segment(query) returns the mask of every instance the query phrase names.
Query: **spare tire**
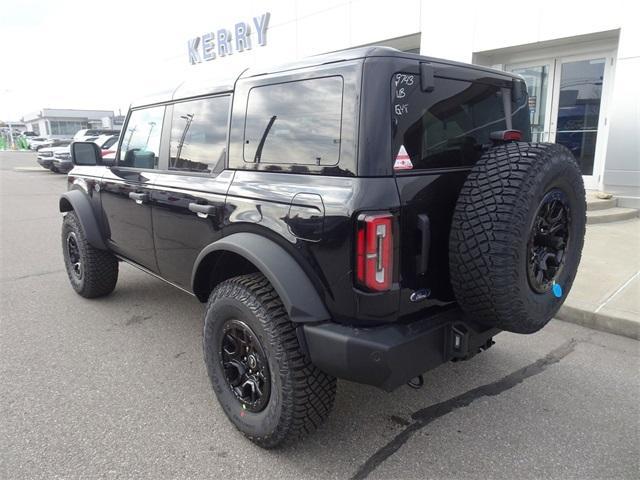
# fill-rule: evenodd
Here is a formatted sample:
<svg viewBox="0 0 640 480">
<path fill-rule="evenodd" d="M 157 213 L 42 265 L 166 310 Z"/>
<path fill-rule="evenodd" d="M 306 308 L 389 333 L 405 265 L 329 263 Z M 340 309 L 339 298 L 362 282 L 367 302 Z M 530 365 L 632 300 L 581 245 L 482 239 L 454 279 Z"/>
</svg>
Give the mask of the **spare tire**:
<svg viewBox="0 0 640 480">
<path fill-rule="evenodd" d="M 583 246 L 586 220 L 586 199 L 581 173 L 571 152 L 561 145 L 541 143 L 514 143 L 495 145 L 485 152 L 468 176 L 461 190 L 453 216 L 449 242 L 449 261 L 451 282 L 457 301 L 470 320 L 516 333 L 533 333 L 542 328 L 557 312 L 572 286 L 580 260 Z"/>
</svg>

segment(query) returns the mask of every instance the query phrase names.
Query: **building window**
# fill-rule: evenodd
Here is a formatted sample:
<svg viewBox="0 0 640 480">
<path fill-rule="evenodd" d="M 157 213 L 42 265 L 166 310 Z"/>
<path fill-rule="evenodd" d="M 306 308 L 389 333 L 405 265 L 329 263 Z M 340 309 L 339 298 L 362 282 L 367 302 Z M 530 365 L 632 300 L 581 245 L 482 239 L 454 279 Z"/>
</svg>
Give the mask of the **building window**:
<svg viewBox="0 0 640 480">
<path fill-rule="evenodd" d="M 210 173 L 224 160 L 226 153 L 227 129 L 229 116 L 230 96 L 223 96 L 174 104 L 171 127 L 171 143 L 169 165 L 169 170 Z"/>
<path fill-rule="evenodd" d="M 52 135 L 67 135 L 72 136 L 78 131 L 85 128 L 85 123 L 81 121 L 64 121 L 50 120 L 49 123 L 51 132 L 49 133 Z"/>
<path fill-rule="evenodd" d="M 244 158 L 246 162 L 277 164 L 322 165 L 337 165 L 339 158 L 341 131 L 343 84 L 342 78 L 337 76 L 284 83 L 253 88 L 249 94 L 246 118 L 244 145 Z"/>
</svg>

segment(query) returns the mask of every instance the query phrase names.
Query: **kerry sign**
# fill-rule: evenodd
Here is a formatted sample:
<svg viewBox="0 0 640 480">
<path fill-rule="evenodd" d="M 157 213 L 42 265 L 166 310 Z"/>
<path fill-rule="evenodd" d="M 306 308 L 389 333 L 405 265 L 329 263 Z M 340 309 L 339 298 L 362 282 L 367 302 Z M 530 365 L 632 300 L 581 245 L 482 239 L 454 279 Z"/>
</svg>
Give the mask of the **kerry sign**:
<svg viewBox="0 0 640 480">
<path fill-rule="evenodd" d="M 251 24 L 246 22 L 240 22 L 236 23 L 232 31 L 223 28 L 203 34 L 188 41 L 188 50 L 189 60 L 192 65 L 205 61 L 209 61 L 232 54 L 235 52 L 242 52 L 251 49 L 254 41 L 259 46 L 266 46 L 266 34 L 271 13 L 267 12 L 259 16 L 253 18 Z"/>
</svg>

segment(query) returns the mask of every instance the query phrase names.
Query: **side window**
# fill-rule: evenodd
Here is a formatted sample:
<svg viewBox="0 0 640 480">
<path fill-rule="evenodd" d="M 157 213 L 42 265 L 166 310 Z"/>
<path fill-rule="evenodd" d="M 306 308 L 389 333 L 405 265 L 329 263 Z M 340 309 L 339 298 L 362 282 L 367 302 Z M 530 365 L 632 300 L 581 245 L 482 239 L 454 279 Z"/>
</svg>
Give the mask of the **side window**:
<svg viewBox="0 0 640 480">
<path fill-rule="evenodd" d="M 248 99 L 244 140 L 244 160 L 248 162 L 277 164 L 320 165 L 336 165 L 339 160 L 341 133 L 343 82 L 342 78 L 338 76 L 290 82 L 251 88 Z"/>
<path fill-rule="evenodd" d="M 210 173 L 214 170 L 216 166 L 225 159 L 230 101 L 230 96 L 224 96 L 198 100 L 176 103 L 173 108 L 169 165 L 169 170 Z"/>
<path fill-rule="evenodd" d="M 153 169 L 158 168 L 158 162 L 160 142 L 165 106 L 154 107 L 141 109 L 132 111 L 127 124 L 126 128 L 122 133 L 123 138 L 118 160 L 118 166 L 149 169 Z"/>
<path fill-rule="evenodd" d="M 103 149 L 107 149 L 111 147 L 117 142 L 118 138 L 118 136 L 113 136 L 113 137 L 109 139 L 103 144 L 101 148 Z"/>
</svg>

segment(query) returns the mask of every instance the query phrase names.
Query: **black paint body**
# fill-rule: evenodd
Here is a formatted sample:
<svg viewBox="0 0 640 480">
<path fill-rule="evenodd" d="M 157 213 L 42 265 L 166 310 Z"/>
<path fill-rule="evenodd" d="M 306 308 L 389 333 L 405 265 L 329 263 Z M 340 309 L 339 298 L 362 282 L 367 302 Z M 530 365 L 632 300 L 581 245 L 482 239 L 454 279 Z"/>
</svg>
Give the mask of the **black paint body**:
<svg viewBox="0 0 640 480">
<path fill-rule="evenodd" d="M 201 278 L 225 278 L 225 272 L 201 274 L 197 268 L 215 268 L 216 263 L 206 263 L 205 249 L 221 239 L 242 232 L 254 234 L 278 245 L 285 250 L 306 275 L 329 316 L 317 319 L 349 326 L 404 325 L 418 319 L 426 332 L 430 316 L 441 327 L 443 312 L 458 312 L 453 316 L 462 321 L 461 313 L 456 308 L 449 280 L 447 246 L 451 219 L 456 200 L 469 168 L 394 173 L 391 131 L 392 105 L 389 82 L 396 71 L 420 73 L 420 62 L 431 62 L 436 76 L 451 75 L 466 78 L 490 78 L 507 84 L 514 78 L 491 70 L 441 61 L 387 49 L 357 49 L 343 59 L 340 52 L 329 58 L 319 57 L 278 71 L 246 72 L 232 82 L 221 86 L 208 85 L 192 92 L 182 86 L 172 97 L 152 104 L 172 106 L 180 93 L 189 98 L 228 95 L 232 97 L 227 157 L 223 165 L 211 174 L 168 171 L 170 125 L 163 128 L 158 168 L 152 170 L 113 166 L 76 166 L 69 175 L 69 188 L 86 192 L 108 249 L 124 259 L 205 300 L 210 285 L 195 285 Z M 338 165 L 278 165 L 247 162 L 243 157 L 243 138 L 247 100 L 250 90 L 263 85 L 339 75 L 343 81 L 343 94 L 340 157 Z M 389 292 L 369 293 L 354 286 L 355 218 L 362 211 L 381 211 L 393 213 L 394 253 L 393 286 Z M 418 223 L 420 215 L 426 215 L 430 224 L 429 252 L 420 252 Z M 394 383 L 387 378 L 375 381 L 359 376 L 361 381 L 391 389 L 407 379 L 397 374 Z M 205 219 L 190 209 L 193 203 L 213 207 Z M 409 299 L 418 289 L 430 292 L 418 303 Z M 437 354 L 423 370 L 448 359 L 445 354 Z M 437 335 L 423 345 L 427 348 L 448 334 L 440 329 Z M 426 272 L 418 272 L 422 254 L 428 255 Z M 235 264 L 227 262 L 224 268 L 233 270 Z M 400 362 L 388 368 L 404 368 Z M 314 318 L 304 317 L 311 326 Z M 146 108 L 147 103 L 131 109 Z M 348 378 L 359 380 L 357 373 Z M 455 321 L 449 313 L 446 321 Z"/>
</svg>

